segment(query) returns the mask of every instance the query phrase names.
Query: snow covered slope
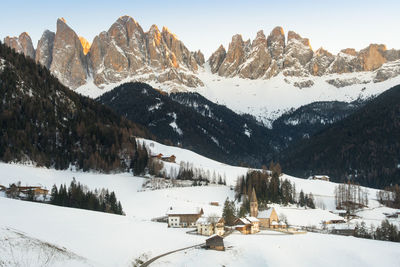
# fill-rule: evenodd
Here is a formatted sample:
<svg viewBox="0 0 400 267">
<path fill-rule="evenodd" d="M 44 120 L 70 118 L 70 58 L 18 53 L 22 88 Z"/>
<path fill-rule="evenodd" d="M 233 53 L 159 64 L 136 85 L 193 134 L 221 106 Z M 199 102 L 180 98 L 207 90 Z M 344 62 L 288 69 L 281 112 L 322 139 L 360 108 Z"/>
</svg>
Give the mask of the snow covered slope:
<svg viewBox="0 0 400 267">
<path fill-rule="evenodd" d="M 103 174 L 78 172 L 71 170 L 60 171 L 16 164 L 0 163 L 0 184 L 7 185 L 12 182 L 21 181 L 23 185 L 40 185 L 50 188 L 53 184 L 68 183 L 74 178 L 91 189 L 104 187 L 115 192 L 124 209 L 126 216 L 116 215 L 9 199 L 0 196 L 0 211 L 7 216 L 1 216 L 0 225 L 0 241 L 15 233 L 22 233 L 32 239 L 58 247 L 75 256 L 64 262 L 63 253 L 54 260 L 54 266 L 77 266 L 81 265 L 104 266 L 131 266 L 138 258 L 145 259 L 176 249 L 205 242 L 206 237 L 186 234 L 187 229 L 177 229 L 167 228 L 166 224 L 151 222 L 152 218 L 163 216 L 170 206 L 187 208 L 202 207 L 206 214 L 222 214 L 222 206 L 211 206 L 210 201 L 222 203 L 227 197 L 234 199 L 234 191 L 228 186 L 211 185 L 207 186 L 169 188 L 151 191 L 142 191 L 142 184 L 145 178 L 135 177 L 128 173 L 107 175 Z M 337 265 L 348 266 L 358 263 L 368 266 L 377 266 L 374 257 L 382 257 L 384 266 L 395 266 L 400 245 L 393 243 L 315 234 L 284 236 L 273 236 L 263 233 L 255 236 L 232 235 L 226 239 L 227 245 L 233 247 L 220 255 L 210 251 L 192 250 L 187 254 L 181 253 L 163 259 L 158 263 L 176 266 L 192 266 L 223 264 L 227 266 L 238 266 L 239 262 L 243 266 L 263 266 L 267 265 L 290 266 L 301 262 L 300 266 L 319 266 L 323 263 L 329 266 Z M 337 219 L 336 215 L 322 209 L 306 210 L 293 207 L 281 207 L 276 205 L 277 214 L 284 214 L 291 224 L 304 226 L 317 225 L 323 220 Z M 240 174 L 247 169 L 220 164 L 185 150 L 163 146 L 154 142 L 153 147 L 154 151 L 165 153 L 174 153 L 178 159 L 189 158 L 195 164 L 232 174 Z M 283 176 L 296 183 L 297 190 L 312 191 L 316 198 L 322 200 L 327 207 L 333 200 L 332 191 L 336 184 L 322 181 L 305 180 L 287 176 Z M 379 223 L 384 211 L 374 207 L 374 196 L 371 189 L 370 210 L 364 211 L 367 219 Z M 26 266 L 42 266 L 43 254 L 40 249 L 31 249 Z M 10 251 L 0 249 L 0 258 L 10 259 Z M 192 263 L 187 256 L 194 257 L 201 257 L 197 263 Z M 355 258 L 358 246 L 369 253 L 359 252 Z M 342 256 L 326 259 L 328 254 Z M 18 251 L 22 251 L 25 245 L 18 245 Z M 36 255 L 40 260 L 34 261 L 30 259 Z M 288 254 L 294 257 L 277 257 Z M 72 264 L 73 260 L 79 263 Z"/>
<path fill-rule="evenodd" d="M 212 73 L 207 62 L 204 67 L 199 69 L 198 74 L 199 79 L 204 82 L 204 86 L 193 88 L 182 86 L 181 91 L 188 91 L 197 92 L 210 100 L 219 104 L 223 104 L 234 111 L 240 113 L 247 113 L 251 114 L 268 125 L 286 111 L 292 108 L 295 108 L 318 101 L 342 101 L 349 102 L 359 99 L 364 99 L 375 96 L 396 85 L 400 84 L 400 76 L 395 77 L 382 82 L 374 82 L 375 72 L 359 72 L 340 74 L 332 74 L 321 76 L 299 77 L 286 77 L 282 74 L 268 79 L 244 79 L 236 77 L 232 78 L 221 77 Z M 140 81 L 140 77 L 130 77 L 118 83 L 106 85 L 102 90 L 90 82 L 85 85 L 78 88 L 77 92 L 90 97 L 95 98 L 123 83 L 133 81 Z M 149 82 L 152 87 L 168 92 L 174 91 L 169 83 L 163 83 Z M 306 83 L 312 81 L 312 86 L 300 88 L 302 83 Z M 387 64 L 389 69 L 391 63 L 385 63 L 383 69 Z"/>
<path fill-rule="evenodd" d="M 344 74 L 332 74 L 319 77 L 313 76 L 304 78 L 298 77 L 286 77 L 282 74 L 267 80 L 261 79 L 254 80 L 237 78 L 226 78 L 214 75 L 209 70 L 209 66 L 206 65 L 204 70 L 199 73 L 199 77 L 206 86 L 193 89 L 210 100 L 224 105 L 233 110 L 240 113 L 249 113 L 267 124 L 276 119 L 286 111 L 292 108 L 298 108 L 303 105 L 318 101 L 341 101 L 350 102 L 359 99 L 364 99 L 375 96 L 396 85 L 400 84 L 400 76 L 378 83 L 372 82 L 375 76 L 374 72 L 360 72 Z M 309 87 L 301 88 L 294 85 L 307 81 L 312 81 L 313 85 Z M 341 87 L 336 87 L 326 81 L 332 81 L 344 85 L 349 83 L 349 85 Z M 353 80 L 362 81 L 352 85 Z"/>
<path fill-rule="evenodd" d="M 202 266 L 228 266 L 232 267 L 253 266 L 298 266 L 296 267 L 322 266 L 398 266 L 398 257 L 400 249 L 400 244 L 377 241 L 359 239 L 352 237 L 347 237 L 309 233 L 305 235 L 282 235 L 271 232 L 264 235 L 246 235 L 234 234 L 224 239 L 225 246 L 229 248 L 224 252 L 210 250 L 192 249 L 188 251 L 176 253 L 160 259 L 153 264 L 153 266 L 189 266 L 193 267 Z"/>
</svg>

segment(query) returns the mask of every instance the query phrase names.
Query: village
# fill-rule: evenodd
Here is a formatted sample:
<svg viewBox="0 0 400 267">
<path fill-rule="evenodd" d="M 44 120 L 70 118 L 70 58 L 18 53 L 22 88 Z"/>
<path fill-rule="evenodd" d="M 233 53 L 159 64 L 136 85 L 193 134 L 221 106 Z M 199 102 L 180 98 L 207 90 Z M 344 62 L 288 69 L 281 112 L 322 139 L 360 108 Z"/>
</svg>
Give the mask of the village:
<svg viewBox="0 0 400 267">
<path fill-rule="evenodd" d="M 260 233 L 262 231 L 274 231 L 286 234 L 305 234 L 305 231 L 300 231 L 297 229 L 288 227 L 286 223 L 278 217 L 276 210 L 272 207 L 265 210 L 259 211 L 257 198 L 254 188 L 253 188 L 250 200 L 250 214 L 247 216 L 235 219 L 233 225 L 226 225 L 224 218 L 213 214 L 209 216 L 206 216 L 202 208 L 181 209 L 183 208 L 170 207 L 166 213 L 166 219 L 169 227 L 176 228 L 195 228 L 195 230 L 189 231 L 188 234 L 196 234 L 210 237 L 206 241 L 205 248 L 221 251 L 225 250 L 223 238 L 233 233 L 247 235 Z M 212 202 L 209 204 L 219 206 L 219 202 Z"/>
</svg>

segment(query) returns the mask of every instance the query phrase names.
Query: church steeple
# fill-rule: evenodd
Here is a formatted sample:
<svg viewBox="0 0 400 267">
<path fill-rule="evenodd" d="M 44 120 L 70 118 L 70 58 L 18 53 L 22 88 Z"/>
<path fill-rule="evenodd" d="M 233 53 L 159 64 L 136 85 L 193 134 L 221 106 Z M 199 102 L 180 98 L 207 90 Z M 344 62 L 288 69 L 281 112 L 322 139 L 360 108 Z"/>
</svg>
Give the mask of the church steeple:
<svg viewBox="0 0 400 267">
<path fill-rule="evenodd" d="M 250 197 L 250 216 L 255 217 L 257 218 L 258 214 L 258 204 L 256 194 L 254 187 L 253 187 L 251 196 Z"/>
</svg>

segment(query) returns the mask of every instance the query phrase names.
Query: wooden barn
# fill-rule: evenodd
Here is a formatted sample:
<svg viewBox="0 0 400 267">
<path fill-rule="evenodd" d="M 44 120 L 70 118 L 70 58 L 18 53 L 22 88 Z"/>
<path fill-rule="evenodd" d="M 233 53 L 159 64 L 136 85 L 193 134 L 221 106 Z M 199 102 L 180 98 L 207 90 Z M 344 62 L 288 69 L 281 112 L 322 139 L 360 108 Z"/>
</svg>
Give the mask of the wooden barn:
<svg viewBox="0 0 400 267">
<path fill-rule="evenodd" d="M 235 223 L 235 229 L 239 231 L 243 234 L 253 234 L 259 232 L 259 221 L 257 218 L 253 217 L 249 216 L 251 217 L 238 218 Z"/>
<path fill-rule="evenodd" d="M 217 250 L 220 251 L 224 251 L 225 249 L 223 239 L 224 238 L 218 235 L 214 235 L 212 236 L 206 240 L 206 248 L 211 249 Z"/>
<path fill-rule="evenodd" d="M 312 176 L 311 176 L 307 179 L 312 180 L 319 180 L 326 181 L 330 181 L 330 177 L 326 175 L 314 175 Z"/>
</svg>

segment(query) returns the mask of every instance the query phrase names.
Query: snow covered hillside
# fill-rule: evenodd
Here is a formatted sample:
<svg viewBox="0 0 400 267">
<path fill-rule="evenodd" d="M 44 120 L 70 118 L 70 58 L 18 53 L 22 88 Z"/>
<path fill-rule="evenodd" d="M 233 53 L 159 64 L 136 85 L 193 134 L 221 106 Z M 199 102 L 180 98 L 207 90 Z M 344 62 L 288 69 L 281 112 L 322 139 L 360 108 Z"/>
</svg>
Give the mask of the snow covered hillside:
<svg viewBox="0 0 400 267">
<path fill-rule="evenodd" d="M 193 88 L 182 86 L 178 91 L 188 91 L 197 92 L 213 102 L 224 105 L 236 112 L 251 114 L 268 125 L 274 120 L 288 110 L 318 101 L 339 101 L 350 102 L 359 99 L 366 99 L 372 96 L 375 96 L 396 85 L 400 84 L 400 76 L 395 77 L 382 82 L 374 82 L 375 72 L 360 72 L 341 74 L 331 74 L 322 76 L 300 77 L 286 77 L 282 74 L 268 79 L 244 79 L 236 77 L 232 78 L 227 78 L 212 74 L 207 62 L 204 67 L 199 69 L 198 76 L 203 82 L 205 86 Z M 89 82 L 76 90 L 77 92 L 90 97 L 95 98 L 123 83 L 134 81 L 141 81 L 140 77 L 129 77 L 118 83 L 108 84 L 102 89 Z M 175 87 L 167 83 L 148 82 L 153 87 L 168 92 L 172 92 Z M 313 82 L 310 87 L 304 87 L 298 86 L 309 81 Z"/>
<path fill-rule="evenodd" d="M 268 125 L 289 109 L 295 108 L 318 101 L 339 101 L 350 102 L 359 99 L 364 99 L 375 96 L 396 85 L 400 84 L 400 76 L 377 83 L 373 83 L 374 72 L 360 72 L 344 74 L 332 74 L 319 77 L 313 76 L 304 78 L 298 77 L 286 77 L 282 74 L 267 80 L 261 79 L 254 80 L 237 78 L 225 78 L 211 74 L 208 66 L 206 63 L 204 70 L 199 73 L 199 78 L 204 82 L 205 86 L 191 90 L 201 94 L 205 97 L 214 102 L 225 105 L 229 108 L 239 113 L 247 113 L 251 114 Z M 314 84 L 309 87 L 300 88 L 294 85 L 310 80 Z M 343 86 L 337 87 L 326 81 L 336 81 L 341 82 Z M 353 84 L 351 84 L 355 81 L 363 81 Z"/>
<path fill-rule="evenodd" d="M 177 229 L 167 228 L 166 224 L 151 222 L 152 218 L 163 216 L 171 205 L 185 208 L 202 207 L 206 214 L 222 214 L 222 206 L 211 206 L 210 201 L 222 203 L 227 197 L 234 199 L 234 191 L 228 186 L 211 185 L 207 186 L 172 188 L 150 191 L 142 191 L 142 184 L 145 178 L 134 177 L 130 174 L 111 174 L 85 173 L 68 170 L 62 171 L 15 164 L 0 163 L 0 184 L 7 185 L 12 182 L 21 181 L 23 185 L 41 185 L 51 189 L 52 184 L 69 183 L 74 176 L 77 181 L 87 185 L 91 189 L 104 187 L 115 192 L 127 215 L 122 216 L 9 199 L 0 196 L 0 210 L 8 214 L 0 219 L 0 242 L 4 242 L 13 233 L 6 229 L 18 232 L 44 243 L 48 243 L 61 248 L 74 256 L 65 261 L 62 254 L 52 262 L 59 266 L 71 266 L 70 261 L 76 260 L 80 265 L 105 266 L 129 266 L 139 258 L 144 260 L 171 250 L 202 243 L 207 237 L 186 234 L 187 229 Z M 351 266 L 355 261 L 370 266 L 376 266 L 373 257 L 382 256 L 386 266 L 395 266 L 396 253 L 400 248 L 400 244 L 315 234 L 284 236 L 273 236 L 264 234 L 249 237 L 237 235 L 229 236 L 226 241 L 228 246 L 233 246 L 220 256 L 214 252 L 194 249 L 185 254 L 180 252 L 157 263 L 178 266 L 192 265 L 187 256 L 202 258 L 193 266 L 198 266 L 211 263 L 225 264 L 229 266 L 248 265 L 259 266 L 267 264 L 292 265 L 299 260 L 308 266 L 317 266 L 326 261 L 325 257 L 316 257 L 311 255 L 340 254 L 349 251 L 343 258 L 329 260 L 326 265 L 331 266 L 339 264 Z M 286 207 L 275 206 L 278 214 L 285 214 L 290 224 L 306 226 L 317 225 L 323 220 L 337 219 L 338 216 L 322 209 L 308 210 Z M 245 169 L 220 164 L 195 155 L 188 151 L 161 146 L 155 143 L 153 149 L 158 152 L 173 153 L 178 157 L 189 157 L 197 164 L 232 174 L 244 173 Z M 296 183 L 296 188 L 302 188 L 306 192 L 311 191 L 328 206 L 332 199 L 332 190 L 334 183 L 307 180 L 291 177 L 287 177 Z M 38 256 L 38 261 L 30 261 L 29 266 L 41 266 L 44 254 L 32 248 L 29 253 Z M 371 212 L 366 211 L 365 217 L 380 222 L 377 217 L 378 212 L 374 211 L 371 205 Z M 361 246 L 364 251 L 371 251 L 354 258 L 351 251 Z M 297 256 L 279 261 L 279 257 L 270 255 L 293 253 Z M 0 249 L 0 258 L 10 259 L 10 251 Z M 258 245 L 263 243 L 273 244 L 271 251 L 265 252 L 271 247 Z"/>
</svg>

